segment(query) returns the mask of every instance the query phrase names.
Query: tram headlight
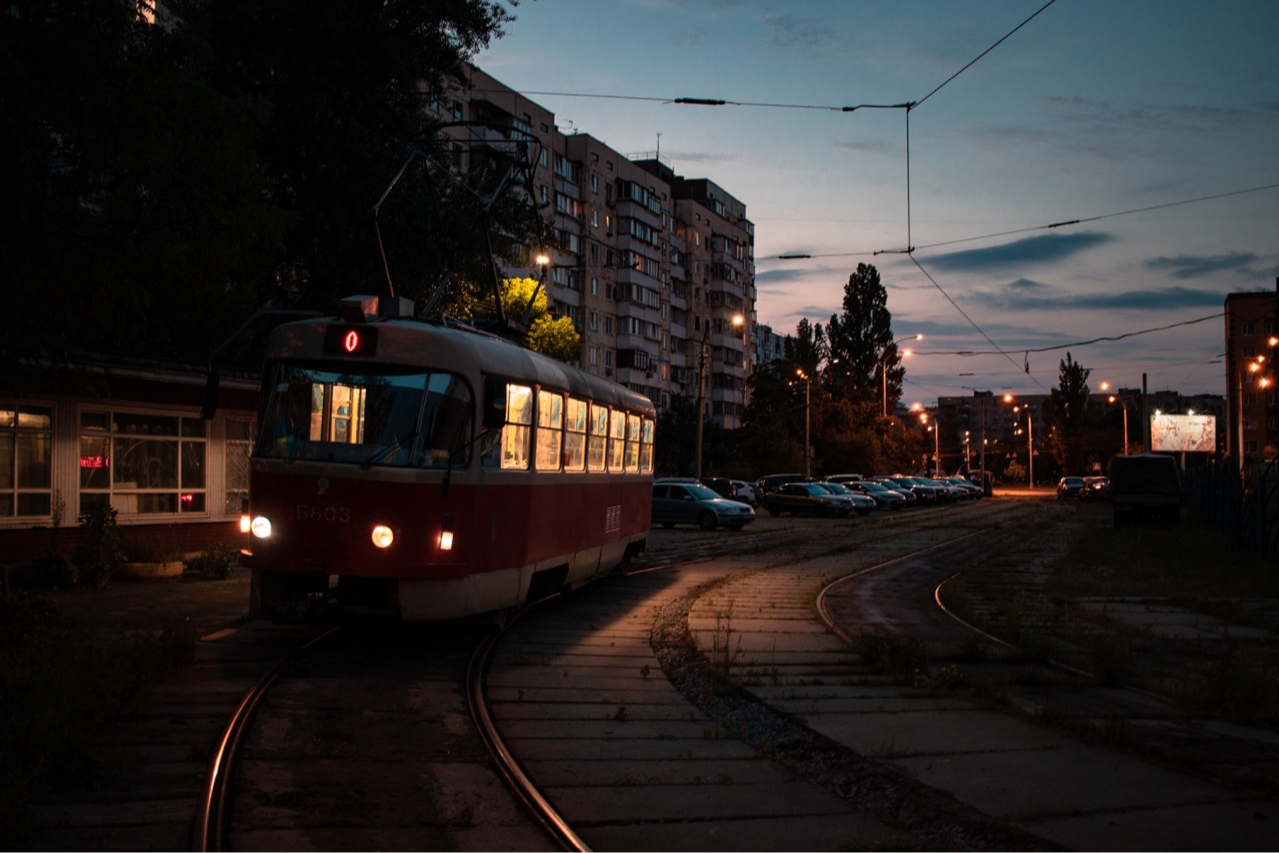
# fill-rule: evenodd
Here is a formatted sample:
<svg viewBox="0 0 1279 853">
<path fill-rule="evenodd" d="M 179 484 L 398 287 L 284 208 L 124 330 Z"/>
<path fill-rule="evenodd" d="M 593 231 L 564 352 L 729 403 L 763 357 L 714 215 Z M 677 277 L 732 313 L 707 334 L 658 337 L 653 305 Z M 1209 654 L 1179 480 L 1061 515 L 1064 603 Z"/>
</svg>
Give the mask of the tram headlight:
<svg viewBox="0 0 1279 853">
<path fill-rule="evenodd" d="M 252 519 L 250 529 L 254 537 L 261 539 L 266 539 L 270 537 L 272 532 L 272 525 L 269 519 L 264 516 L 257 516 Z"/>
<path fill-rule="evenodd" d="M 377 525 L 372 529 L 371 539 L 373 543 L 377 548 L 384 549 L 389 547 L 393 542 L 395 537 L 393 532 L 389 526 L 383 525 Z"/>
</svg>

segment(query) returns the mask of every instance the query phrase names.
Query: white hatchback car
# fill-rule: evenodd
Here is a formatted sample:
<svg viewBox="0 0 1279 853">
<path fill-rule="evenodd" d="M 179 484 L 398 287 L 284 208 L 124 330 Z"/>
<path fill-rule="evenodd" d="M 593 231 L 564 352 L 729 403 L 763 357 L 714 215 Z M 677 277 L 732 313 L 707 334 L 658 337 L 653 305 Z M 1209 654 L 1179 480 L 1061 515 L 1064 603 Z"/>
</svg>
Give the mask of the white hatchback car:
<svg viewBox="0 0 1279 853">
<path fill-rule="evenodd" d="M 737 499 L 750 505 L 753 507 L 758 505 L 758 494 L 754 485 L 748 482 L 739 480 L 731 480 L 731 482 L 737 490 Z"/>
</svg>

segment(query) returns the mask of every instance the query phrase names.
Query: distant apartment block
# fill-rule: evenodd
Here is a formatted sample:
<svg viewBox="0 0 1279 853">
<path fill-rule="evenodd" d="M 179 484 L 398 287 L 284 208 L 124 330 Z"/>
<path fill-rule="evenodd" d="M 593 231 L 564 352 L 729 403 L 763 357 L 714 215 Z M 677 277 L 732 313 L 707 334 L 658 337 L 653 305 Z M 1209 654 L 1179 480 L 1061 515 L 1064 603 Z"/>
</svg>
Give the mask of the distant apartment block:
<svg viewBox="0 0 1279 853">
<path fill-rule="evenodd" d="M 1276 422 L 1276 381 L 1279 377 L 1274 362 L 1279 355 L 1279 334 L 1276 330 L 1276 311 L 1279 304 L 1279 279 L 1274 292 L 1230 293 L 1225 300 L 1226 383 L 1229 423 L 1228 430 L 1219 425 L 1218 440 L 1226 433 L 1225 442 L 1231 456 L 1238 458 L 1260 455 L 1268 445 L 1273 450 L 1279 443 L 1279 426 Z"/>
<path fill-rule="evenodd" d="M 570 318 L 582 336 L 581 368 L 608 377 L 649 397 L 661 412 L 676 399 L 705 400 L 712 422 L 726 428 L 740 427 L 746 400 L 746 378 L 756 358 L 752 340 L 755 317 L 754 227 L 746 215 L 746 204 L 706 178 L 683 178 L 655 154 L 624 155 L 585 132 L 558 130 L 553 113 L 471 65 L 467 77 L 428 101 L 443 121 L 484 121 L 507 132 L 465 127 L 450 130 L 475 140 L 480 133 L 499 147 L 535 137 L 542 149 L 533 174 L 535 201 L 549 206 L 562 250 L 553 252 L 547 287 L 552 313 Z M 537 277 L 537 270 L 510 270 L 510 274 Z"/>
</svg>

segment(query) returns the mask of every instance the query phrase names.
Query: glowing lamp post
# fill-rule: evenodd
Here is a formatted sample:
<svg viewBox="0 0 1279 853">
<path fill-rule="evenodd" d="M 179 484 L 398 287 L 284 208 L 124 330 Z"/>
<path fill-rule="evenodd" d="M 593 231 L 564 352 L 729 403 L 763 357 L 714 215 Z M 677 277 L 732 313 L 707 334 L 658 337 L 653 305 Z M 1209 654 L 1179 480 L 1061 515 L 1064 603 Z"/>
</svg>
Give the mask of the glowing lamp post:
<svg viewBox="0 0 1279 853">
<path fill-rule="evenodd" d="M 804 472 L 806 480 L 811 477 L 810 427 L 810 392 L 811 378 L 801 369 L 797 369 L 796 374 L 805 383 L 805 436 L 804 451 L 805 467 Z"/>
<path fill-rule="evenodd" d="M 1028 405 L 1022 406 L 1014 406 L 1014 414 L 1024 409 L 1027 421 L 1028 451 L 1028 487 L 1033 489 L 1033 421 L 1030 409 Z M 1005 394 L 1004 399 L 1005 403 L 1011 403 L 1015 398 L 1010 394 Z"/>
<path fill-rule="evenodd" d="M 1122 455 L 1128 455 L 1129 440 L 1127 410 L 1127 399 L 1118 395 L 1112 394 L 1108 396 L 1108 402 L 1113 403 L 1118 402 L 1121 404 L 1123 416 L 1123 451 Z M 1111 387 L 1109 382 L 1102 382 L 1100 387 L 1103 391 L 1107 390 Z"/>
<path fill-rule="evenodd" d="M 707 364 L 708 337 L 711 329 L 711 324 L 709 320 L 704 326 L 700 346 L 699 371 L 697 407 L 697 420 L 695 462 L 695 477 L 700 480 L 702 476 L 703 442 L 703 426 L 705 402 L 705 383 Z M 734 327 L 741 326 L 745 321 L 744 317 L 739 314 L 733 316 L 731 322 Z"/>
<path fill-rule="evenodd" d="M 884 380 L 884 417 L 888 417 L 888 347 L 884 347 L 884 358 L 880 360 L 880 375 Z M 892 343 L 895 344 L 903 340 L 923 340 L 923 335 L 913 335 L 912 338 L 899 338 Z M 911 354 L 911 350 L 907 349 L 902 349 L 902 358 L 905 358 Z"/>
</svg>

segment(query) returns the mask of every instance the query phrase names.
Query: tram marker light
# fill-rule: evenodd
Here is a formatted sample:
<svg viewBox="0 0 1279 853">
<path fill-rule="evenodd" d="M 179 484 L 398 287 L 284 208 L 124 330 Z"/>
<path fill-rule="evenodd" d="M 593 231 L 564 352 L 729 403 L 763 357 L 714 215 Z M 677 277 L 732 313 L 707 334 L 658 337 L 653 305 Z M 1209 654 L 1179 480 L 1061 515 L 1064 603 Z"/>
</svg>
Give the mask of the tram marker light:
<svg viewBox="0 0 1279 853">
<path fill-rule="evenodd" d="M 441 551 L 451 551 L 453 546 L 453 535 L 451 519 L 450 515 L 444 515 L 443 522 L 439 539 L 439 547 Z"/>
</svg>

